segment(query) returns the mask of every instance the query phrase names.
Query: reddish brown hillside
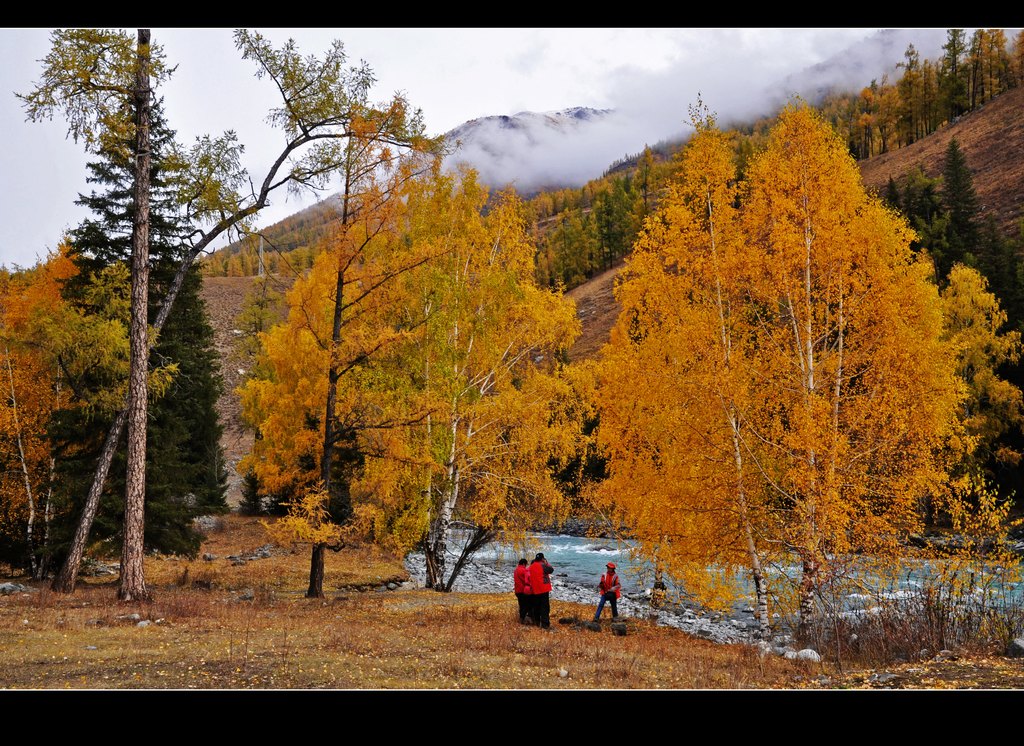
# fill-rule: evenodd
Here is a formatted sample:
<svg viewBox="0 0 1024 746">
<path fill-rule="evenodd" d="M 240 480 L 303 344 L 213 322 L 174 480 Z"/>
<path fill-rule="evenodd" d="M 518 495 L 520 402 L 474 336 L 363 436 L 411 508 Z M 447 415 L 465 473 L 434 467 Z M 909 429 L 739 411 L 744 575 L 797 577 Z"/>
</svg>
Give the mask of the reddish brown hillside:
<svg viewBox="0 0 1024 746">
<path fill-rule="evenodd" d="M 1001 95 L 980 109 L 962 117 L 956 122 L 909 146 L 860 162 L 864 183 L 871 189 L 884 190 L 890 176 L 896 179 L 919 164 L 928 176 L 935 177 L 941 173 L 949 140 L 956 136 L 972 173 L 977 194 L 986 214 L 993 214 L 1003 231 L 1016 235 L 1016 224 L 1024 214 L 1024 88 L 1019 87 Z M 583 329 L 581 336 L 568 352 L 573 361 L 595 357 L 608 338 L 620 310 L 613 294 L 613 284 L 621 269 L 621 265 L 596 276 L 567 294 L 576 301 Z"/>
<path fill-rule="evenodd" d="M 240 479 L 235 470 L 238 460 L 250 451 L 253 433 L 243 426 L 240 416 L 240 403 L 235 389 L 241 384 L 245 372 L 241 367 L 235 352 L 235 346 L 238 336 L 235 332 L 236 319 L 241 311 L 246 297 L 256 277 L 204 277 L 202 293 L 214 332 L 214 343 L 217 351 L 224 383 L 224 390 L 217 404 L 217 411 L 224 429 L 221 442 L 227 464 L 229 477 L 228 500 L 229 505 L 237 505 L 240 499 Z"/>
<path fill-rule="evenodd" d="M 569 357 L 572 362 L 596 357 L 600 349 L 608 340 L 610 331 L 616 320 L 621 309 L 613 294 L 614 284 L 624 265 L 620 264 L 598 275 L 567 293 L 577 304 L 577 315 L 581 321 L 582 329 L 581 335 L 569 350 Z"/>
<path fill-rule="evenodd" d="M 1022 206 L 1024 199 L 1024 87 L 1018 87 L 999 96 L 978 110 L 963 116 L 956 122 L 909 146 L 862 161 L 860 165 L 865 185 L 880 191 L 884 190 L 890 177 L 896 179 L 919 164 L 929 177 L 941 175 L 946 149 L 951 138 L 956 137 L 966 158 L 984 215 L 994 215 L 1003 231 L 1016 233 L 1016 223 L 1023 217 Z"/>
</svg>

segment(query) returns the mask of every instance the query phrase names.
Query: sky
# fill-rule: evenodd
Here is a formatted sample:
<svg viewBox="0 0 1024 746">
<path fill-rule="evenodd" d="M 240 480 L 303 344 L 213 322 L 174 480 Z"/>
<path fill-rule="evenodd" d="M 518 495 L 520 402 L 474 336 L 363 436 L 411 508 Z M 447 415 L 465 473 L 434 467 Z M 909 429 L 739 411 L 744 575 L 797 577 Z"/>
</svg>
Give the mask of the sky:
<svg viewBox="0 0 1024 746">
<path fill-rule="evenodd" d="M 682 131 L 688 106 L 701 94 L 706 105 L 720 114 L 740 114 L 757 107 L 762 90 L 875 34 L 877 29 L 692 28 L 556 29 L 412 28 L 281 29 L 260 29 L 275 45 L 293 37 L 303 53 L 321 55 L 335 37 L 341 39 L 352 63 L 364 59 L 377 74 L 372 98 L 383 101 L 399 90 L 423 112 L 428 134 L 441 134 L 472 118 L 525 111 L 552 111 L 574 106 L 614 109 L 621 113 L 615 140 L 605 143 L 594 177 L 612 160 Z M 16 94 L 30 91 L 49 47 L 49 28 L 13 29 L 0 29 L 0 131 L 4 136 L 0 156 L 0 264 L 28 266 L 43 258 L 87 213 L 73 203 L 79 194 L 87 191 L 84 148 L 67 138 L 64 120 L 28 123 Z M 268 80 L 255 80 L 253 64 L 242 60 L 233 43 L 230 29 L 152 28 L 152 41 L 163 46 L 168 61 L 178 69 L 160 91 L 169 123 L 182 142 L 233 128 L 246 148 L 244 164 L 257 182 L 282 146 L 282 136 L 265 122 L 266 111 L 275 104 L 275 89 Z M 268 225 L 317 200 L 277 196 L 258 223 Z"/>
</svg>

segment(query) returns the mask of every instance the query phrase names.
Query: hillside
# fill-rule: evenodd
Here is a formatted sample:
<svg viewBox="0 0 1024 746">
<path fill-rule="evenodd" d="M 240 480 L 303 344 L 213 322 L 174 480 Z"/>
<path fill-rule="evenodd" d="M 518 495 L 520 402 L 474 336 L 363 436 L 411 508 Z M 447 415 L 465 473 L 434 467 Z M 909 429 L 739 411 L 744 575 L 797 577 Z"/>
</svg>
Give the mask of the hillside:
<svg viewBox="0 0 1024 746">
<path fill-rule="evenodd" d="M 966 157 L 984 215 L 993 215 L 1004 233 L 1016 235 L 1018 223 L 1024 216 L 1024 86 L 1003 94 L 981 108 L 909 146 L 859 162 L 865 186 L 882 192 L 890 177 L 896 178 L 920 165 L 929 177 L 940 176 L 944 164 L 946 148 L 951 138 L 956 137 Z M 583 332 L 569 353 L 570 359 L 577 360 L 595 357 L 607 338 L 621 308 L 613 297 L 613 284 L 622 269 L 621 265 L 596 276 L 567 294 L 577 302 Z"/>
<path fill-rule="evenodd" d="M 581 322 L 582 330 L 581 334 L 568 352 L 570 360 L 574 362 L 596 357 L 600 349 L 608 340 L 610 331 L 616 320 L 621 309 L 613 294 L 614 284 L 625 264 L 620 263 L 568 292 L 567 296 L 573 299 L 577 305 L 577 315 Z"/>
<path fill-rule="evenodd" d="M 237 506 L 241 499 L 241 477 L 236 472 L 237 461 L 251 450 L 253 439 L 253 431 L 243 425 L 241 418 L 241 406 L 237 389 L 245 380 L 247 363 L 239 355 L 237 345 L 242 333 L 236 326 L 238 317 L 244 307 L 246 299 L 258 277 L 204 277 L 202 293 L 214 332 L 214 344 L 219 359 L 224 388 L 217 404 L 217 411 L 224 429 L 221 442 L 228 469 L 228 488 L 227 499 L 229 506 Z M 281 281 L 275 289 L 280 293 L 289 286 L 290 282 Z"/>
<path fill-rule="evenodd" d="M 903 148 L 868 159 L 860 163 L 864 183 L 870 188 L 883 192 L 890 177 L 896 178 L 919 165 L 930 178 L 941 174 L 949 141 L 954 137 L 958 140 L 972 174 L 983 217 L 993 215 L 1003 232 L 1016 234 L 1018 221 L 1023 217 L 1022 204 L 1024 200 L 1024 87 L 1018 87 L 999 96 L 979 109 L 963 116 L 955 123 L 944 127 L 927 137 Z"/>
</svg>

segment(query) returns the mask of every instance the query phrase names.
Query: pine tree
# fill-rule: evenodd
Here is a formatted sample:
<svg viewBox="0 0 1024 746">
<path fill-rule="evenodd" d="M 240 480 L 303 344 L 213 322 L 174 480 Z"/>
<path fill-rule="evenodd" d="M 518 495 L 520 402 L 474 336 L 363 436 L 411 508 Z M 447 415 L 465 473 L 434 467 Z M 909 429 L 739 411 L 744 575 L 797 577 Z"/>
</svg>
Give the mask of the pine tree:
<svg viewBox="0 0 1024 746">
<path fill-rule="evenodd" d="M 151 405 L 148 421 L 145 546 L 165 552 L 194 555 L 201 537 L 190 524 L 193 516 L 225 511 L 226 475 L 215 406 L 221 387 L 212 332 L 200 294 L 201 280 L 198 266 L 190 271 L 174 308 L 150 357 L 158 365 L 177 364 L 177 373 L 167 393 Z M 65 286 L 65 297 L 91 313 L 85 296 L 89 281 L 107 266 L 128 261 L 131 255 L 132 193 L 131 145 L 104 149 L 101 160 L 89 163 L 89 182 L 102 188 L 77 200 L 94 214 L 70 233 L 79 274 Z M 159 103 L 153 107 L 150 227 L 150 282 L 153 299 L 163 296 L 182 260 L 181 226 L 169 182 L 174 166 L 166 157 L 175 136 L 162 117 Z M 73 522 L 79 511 L 78 501 L 88 490 L 94 466 L 111 417 L 91 417 L 84 410 L 69 410 L 59 414 L 52 430 L 58 450 L 66 455 L 58 467 L 65 487 L 64 499 L 76 505 L 65 517 Z M 118 453 L 95 526 L 94 538 L 110 540 L 118 536 L 123 505 L 125 460 L 123 443 Z M 78 381 L 85 390 L 111 385 L 112 381 Z M 57 527 L 58 536 L 67 540 L 74 526 L 62 524 Z M 151 302 L 148 314 L 152 324 L 158 309 Z"/>
<path fill-rule="evenodd" d="M 954 263 L 961 262 L 968 264 L 974 263 L 967 255 L 976 253 L 978 247 L 979 233 L 976 217 L 979 207 L 972 177 L 963 153 L 956 138 L 952 138 L 947 148 L 943 176 L 942 196 L 949 220 L 947 235 L 949 254 L 940 267 L 939 278 L 945 278 Z"/>
</svg>

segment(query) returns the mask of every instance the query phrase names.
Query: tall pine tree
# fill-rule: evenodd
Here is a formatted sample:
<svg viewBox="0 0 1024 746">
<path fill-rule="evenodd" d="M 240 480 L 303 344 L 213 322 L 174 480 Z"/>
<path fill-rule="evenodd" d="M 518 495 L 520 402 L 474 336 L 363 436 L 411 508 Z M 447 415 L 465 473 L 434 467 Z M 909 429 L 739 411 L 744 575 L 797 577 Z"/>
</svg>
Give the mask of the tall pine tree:
<svg viewBox="0 0 1024 746">
<path fill-rule="evenodd" d="M 166 393 L 152 403 L 148 417 L 145 547 L 169 553 L 196 554 L 201 537 L 192 526 L 193 516 L 225 511 L 226 472 L 220 442 L 221 428 L 214 408 L 222 386 L 213 345 L 213 334 L 200 293 L 201 277 L 197 266 L 191 270 L 150 358 L 154 365 L 177 364 L 178 371 Z M 67 298 L 84 305 L 86 283 L 107 265 L 128 261 L 131 254 L 133 142 L 104 149 L 99 160 L 89 164 L 89 181 L 101 188 L 78 200 L 94 214 L 71 233 L 75 261 L 81 269 L 79 277 L 65 288 Z M 175 166 L 171 157 L 174 132 L 167 127 L 158 103 L 153 108 L 150 225 L 150 298 L 162 298 L 185 254 L 181 239 L 188 227 L 182 224 L 171 184 Z M 67 488 L 65 498 L 73 507 L 67 519 L 74 522 L 92 479 L 92 472 L 110 422 L 108 417 L 87 417 L 82 413 L 62 412 L 51 430 L 59 453 L 65 454 L 60 469 Z M 93 538 L 119 543 L 124 504 L 125 451 L 123 442 L 115 459 L 94 528 Z M 151 324 L 158 310 L 151 301 L 149 316 Z M 107 385 L 111 382 L 81 382 L 82 386 Z M 70 524 L 61 527 L 69 538 L 74 526 Z"/>
<path fill-rule="evenodd" d="M 964 155 L 956 138 L 952 138 L 947 148 L 943 172 L 942 199 L 948 215 L 947 240 L 949 250 L 947 259 L 940 268 L 940 278 L 945 278 L 955 262 L 962 262 L 969 265 L 974 265 L 978 250 L 979 236 L 977 217 L 979 206 L 971 174 Z"/>
</svg>

